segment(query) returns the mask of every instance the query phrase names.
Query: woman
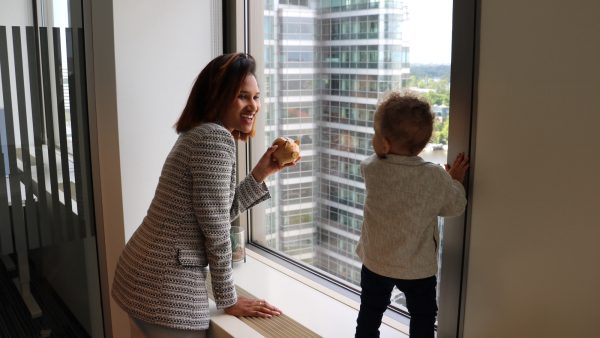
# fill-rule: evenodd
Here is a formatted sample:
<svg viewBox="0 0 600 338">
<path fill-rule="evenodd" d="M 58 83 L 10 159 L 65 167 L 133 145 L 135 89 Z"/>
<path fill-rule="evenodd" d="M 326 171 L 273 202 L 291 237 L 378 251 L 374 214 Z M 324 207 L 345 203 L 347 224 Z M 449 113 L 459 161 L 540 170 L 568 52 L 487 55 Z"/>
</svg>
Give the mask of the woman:
<svg viewBox="0 0 600 338">
<path fill-rule="evenodd" d="M 251 55 L 240 53 L 221 55 L 211 61 L 198 76 L 185 107 L 176 125 L 176 130 L 180 135 L 165 162 L 153 200 L 142 223 L 128 242 L 118 262 L 112 292 L 113 297 L 130 316 L 133 332 L 142 337 L 202 337 L 209 324 L 208 299 L 205 280 L 209 266 L 214 299 L 218 308 L 231 315 L 266 317 L 280 314 L 280 310 L 264 301 L 237 297 L 232 277 L 230 235 L 230 223 L 242 212 L 271 197 L 264 181 L 268 176 L 282 169 L 270 158 L 277 146 L 269 148 L 249 175 L 236 186 L 236 140 L 246 140 L 255 134 L 255 117 L 260 108 L 259 90 L 255 75 L 255 62 Z"/>
</svg>

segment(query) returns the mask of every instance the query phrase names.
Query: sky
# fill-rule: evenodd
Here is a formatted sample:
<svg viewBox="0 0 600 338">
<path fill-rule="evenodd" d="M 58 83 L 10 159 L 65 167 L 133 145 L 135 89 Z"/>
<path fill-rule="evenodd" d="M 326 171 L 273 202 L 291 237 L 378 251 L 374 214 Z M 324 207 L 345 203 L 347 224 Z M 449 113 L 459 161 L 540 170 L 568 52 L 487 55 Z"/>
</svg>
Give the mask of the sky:
<svg viewBox="0 0 600 338">
<path fill-rule="evenodd" d="M 405 36 L 410 45 L 410 63 L 450 64 L 451 56 L 451 35 L 452 13 L 452 4 L 453 0 L 404 0 L 408 6 L 408 22 L 406 22 L 406 31 Z M 67 13 L 68 0 L 54 0 L 56 20 L 55 24 L 59 26 L 67 26 L 68 15 L 61 16 L 56 14 L 63 14 Z"/>
<path fill-rule="evenodd" d="M 409 20 L 405 23 L 406 31 L 405 36 L 410 46 L 410 63 L 450 64 L 451 58 L 451 38 L 452 16 L 452 0 L 405 0 L 408 7 L 408 16 Z"/>
</svg>

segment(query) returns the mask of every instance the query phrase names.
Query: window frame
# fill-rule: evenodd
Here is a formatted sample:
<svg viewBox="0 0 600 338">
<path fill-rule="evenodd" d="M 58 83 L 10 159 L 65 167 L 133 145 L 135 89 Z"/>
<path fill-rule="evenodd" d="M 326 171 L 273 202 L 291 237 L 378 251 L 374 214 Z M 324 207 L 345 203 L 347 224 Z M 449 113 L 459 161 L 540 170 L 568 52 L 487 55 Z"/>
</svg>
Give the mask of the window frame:
<svg viewBox="0 0 600 338">
<path fill-rule="evenodd" d="M 480 0 L 453 0 L 451 81 L 450 98 L 450 113 L 452 120 L 449 130 L 448 158 L 454 158 L 460 150 L 474 156 L 476 80 L 478 61 L 479 17 Z M 469 239 L 471 207 L 470 202 L 463 216 L 444 220 L 444 248 L 441 256 L 442 272 L 439 282 L 439 306 L 437 332 L 438 336 L 462 336 L 463 331 Z M 254 0 L 250 6 L 249 0 L 243 0 L 227 6 L 228 1 L 223 1 L 224 41 L 224 52 L 242 51 L 251 53 L 257 61 L 257 78 L 260 87 L 264 89 L 263 41 L 264 29 L 262 20 L 252 18 L 263 18 L 263 2 Z M 246 228 L 248 248 L 311 279 L 342 295 L 357 299 L 361 292 L 334 277 L 316 269 L 291 259 L 284 255 L 252 241 L 254 229 L 251 225 L 264 223 L 265 218 L 264 213 L 250 210 L 235 222 Z M 238 147 L 238 173 L 240 181 L 249 173 L 254 157 L 259 158 L 266 147 L 263 133 L 258 132 L 256 137 L 247 143 L 240 143 Z M 385 314 L 407 325 L 408 319 L 405 312 L 390 308 Z M 471 201 L 471 189 L 472 179 L 469 175 L 465 180 L 468 201 Z M 257 131 L 264 130 L 264 118 L 259 120 L 263 125 L 257 125 Z M 474 159 L 471 155 L 471 169 L 474 165 Z M 253 43 L 260 48 L 252 49 Z M 263 108 L 268 104 L 263 101 Z"/>
</svg>

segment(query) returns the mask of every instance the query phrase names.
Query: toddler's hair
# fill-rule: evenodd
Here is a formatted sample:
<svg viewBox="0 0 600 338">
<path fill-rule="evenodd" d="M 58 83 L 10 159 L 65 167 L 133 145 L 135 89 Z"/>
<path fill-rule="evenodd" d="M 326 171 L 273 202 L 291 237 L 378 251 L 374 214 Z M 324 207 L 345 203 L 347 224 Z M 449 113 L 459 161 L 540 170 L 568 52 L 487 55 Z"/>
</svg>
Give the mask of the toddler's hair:
<svg viewBox="0 0 600 338">
<path fill-rule="evenodd" d="M 375 124 L 379 127 L 382 134 L 385 137 L 393 144 L 402 147 L 407 150 L 413 155 L 418 155 L 425 147 L 432 136 L 434 120 L 434 116 L 431 110 L 429 103 L 415 94 L 410 92 L 403 92 L 393 91 L 385 94 L 376 110 L 375 117 Z"/>
</svg>

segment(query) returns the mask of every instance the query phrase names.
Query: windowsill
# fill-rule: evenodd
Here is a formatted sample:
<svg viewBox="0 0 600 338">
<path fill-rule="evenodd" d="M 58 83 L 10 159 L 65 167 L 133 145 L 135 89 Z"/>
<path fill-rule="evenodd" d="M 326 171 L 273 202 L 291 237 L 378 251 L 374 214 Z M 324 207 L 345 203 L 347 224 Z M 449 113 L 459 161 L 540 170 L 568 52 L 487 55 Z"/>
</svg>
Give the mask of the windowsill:
<svg viewBox="0 0 600 338">
<path fill-rule="evenodd" d="M 247 262 L 234 264 L 234 278 L 237 285 L 258 298 L 264 299 L 278 307 L 289 317 L 321 336 L 326 337 L 354 337 L 359 303 L 340 294 L 337 294 L 309 279 L 254 252 L 247 250 Z M 210 337 L 262 337 L 257 332 L 237 318 L 226 315 L 221 311 L 217 310 L 212 302 L 211 307 L 211 332 Z M 404 324 L 386 316 L 380 328 L 381 337 L 408 337 L 408 327 Z"/>
</svg>

